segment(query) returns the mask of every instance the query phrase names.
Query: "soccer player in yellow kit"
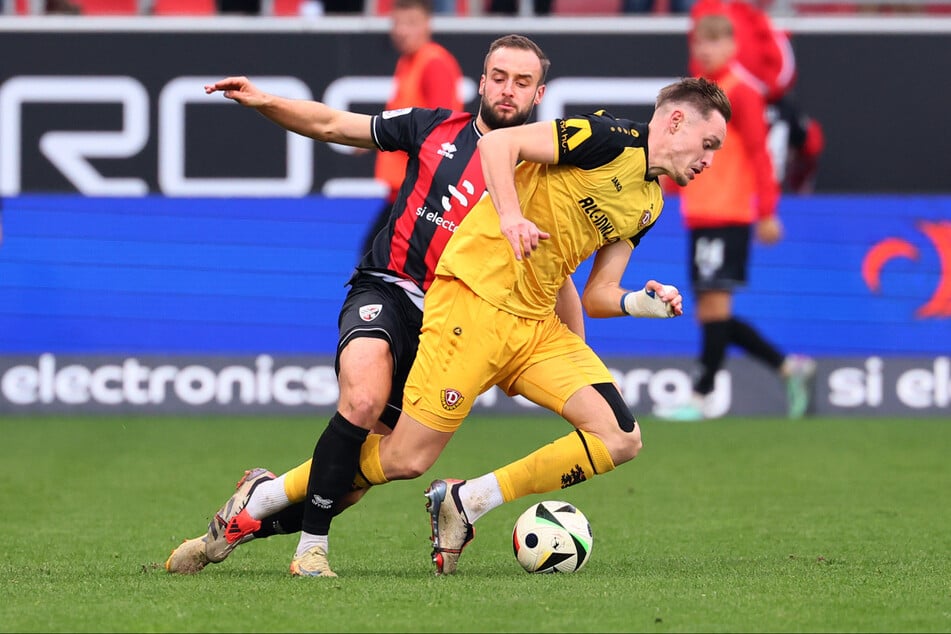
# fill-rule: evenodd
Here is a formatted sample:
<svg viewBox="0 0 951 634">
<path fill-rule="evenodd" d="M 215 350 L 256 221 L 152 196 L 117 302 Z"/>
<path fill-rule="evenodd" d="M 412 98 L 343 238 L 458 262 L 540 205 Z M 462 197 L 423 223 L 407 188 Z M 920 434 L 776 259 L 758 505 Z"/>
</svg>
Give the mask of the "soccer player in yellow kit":
<svg viewBox="0 0 951 634">
<path fill-rule="evenodd" d="M 638 124 L 602 113 L 523 126 L 524 135 L 487 134 L 479 144 L 489 195 L 476 205 L 457 230 L 437 264 L 436 277 L 426 297 L 419 353 L 407 381 L 401 416 L 390 437 L 371 433 L 363 444 L 356 487 L 417 477 L 430 467 L 471 408 L 476 396 L 496 384 L 510 394 L 521 394 L 563 416 L 578 430 L 509 465 L 472 481 L 436 480 L 427 489 L 438 575 L 454 572 L 461 549 L 473 536 L 472 521 L 507 500 L 573 485 L 635 457 L 641 446 L 640 430 L 602 361 L 553 312 L 558 288 L 584 259 L 598 252 L 581 301 L 590 317 L 670 317 L 682 314 L 682 299 L 677 289 L 651 280 L 639 291 L 627 291 L 619 285 L 633 249 L 659 216 L 663 202 L 657 177 L 664 173 L 683 185 L 711 164 L 713 153 L 723 142 L 731 108 L 721 90 L 704 80 L 686 79 L 661 90 L 651 123 Z M 303 499 L 304 491 L 286 491 L 292 503 Z"/>
<path fill-rule="evenodd" d="M 640 430 L 605 365 L 581 337 L 571 332 L 554 313 L 557 290 L 584 259 L 596 255 L 581 301 L 591 317 L 635 316 L 662 317 L 682 314 L 681 297 L 675 288 L 656 285 L 633 292 L 620 287 L 632 251 L 657 220 L 664 204 L 657 178 L 665 174 L 683 186 L 712 164 L 714 152 L 722 146 L 731 112 L 727 97 L 714 83 L 691 77 L 661 90 L 650 123 L 640 124 L 601 113 L 490 132 L 478 143 L 489 194 L 468 214 L 438 262 L 435 279 L 426 296 L 419 350 L 405 388 L 402 414 L 391 436 L 370 435 L 361 450 L 360 472 L 369 485 L 416 477 L 428 470 L 468 414 L 477 396 L 496 384 L 510 395 L 518 394 L 563 416 L 577 429 L 517 461 L 473 481 L 434 480 L 427 491 L 437 575 L 453 572 L 462 549 L 474 534 L 472 523 L 491 508 L 529 494 L 546 492 L 576 484 L 634 458 L 642 446 Z"/>
</svg>

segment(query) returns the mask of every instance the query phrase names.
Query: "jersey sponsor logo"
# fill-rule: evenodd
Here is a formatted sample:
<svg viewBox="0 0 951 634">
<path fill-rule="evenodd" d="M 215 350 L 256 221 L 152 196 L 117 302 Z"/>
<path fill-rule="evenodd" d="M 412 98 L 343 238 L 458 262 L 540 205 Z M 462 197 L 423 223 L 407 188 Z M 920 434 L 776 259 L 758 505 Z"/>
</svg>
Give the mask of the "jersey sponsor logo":
<svg viewBox="0 0 951 634">
<path fill-rule="evenodd" d="M 450 142 L 444 142 L 439 150 L 437 150 L 437 154 L 451 160 L 454 156 L 457 151 L 457 147 Z"/>
<path fill-rule="evenodd" d="M 470 199 L 475 193 L 475 186 L 468 180 L 463 180 L 460 184 L 461 190 L 453 185 L 449 185 L 448 190 L 449 195 L 444 195 L 441 200 L 443 208 L 447 212 L 451 210 L 453 199 L 464 207 L 469 207 L 470 203 Z"/>
<path fill-rule="evenodd" d="M 951 318 L 951 222 L 925 222 L 918 224 L 919 230 L 925 235 L 935 248 L 943 273 L 939 280 L 938 285 L 927 302 L 918 307 L 915 314 L 919 319 L 930 318 Z M 920 255 L 919 248 L 904 238 L 891 237 L 879 241 L 868 250 L 862 262 L 862 276 L 867 288 L 872 292 L 877 294 L 882 292 L 881 277 L 882 270 L 892 259 L 901 258 L 919 261 Z"/>
<path fill-rule="evenodd" d="M 378 317 L 382 311 L 382 304 L 373 304 L 359 307 L 359 315 L 362 320 L 366 322 L 372 321 Z"/>
<path fill-rule="evenodd" d="M 613 184 L 618 192 L 622 191 L 622 186 L 617 176 L 615 176 L 611 178 L 612 185 Z"/>
<path fill-rule="evenodd" d="M 602 236 L 606 243 L 612 243 L 618 240 L 615 229 L 609 218 L 602 211 L 593 197 L 585 197 L 577 201 L 583 211 L 589 218 Z"/>
<path fill-rule="evenodd" d="M 381 115 L 383 119 L 390 119 L 401 116 L 405 115 L 413 109 L 410 107 L 404 108 L 384 111 Z"/>
<path fill-rule="evenodd" d="M 466 398 L 458 391 L 450 388 L 446 388 L 441 391 L 441 400 L 443 408 L 449 411 L 456 410 Z"/>
<path fill-rule="evenodd" d="M 586 140 L 592 136 L 591 124 L 589 120 L 575 118 L 575 119 L 558 120 L 558 136 L 560 148 L 560 154 L 564 155 L 573 150 Z"/>
<path fill-rule="evenodd" d="M 431 210 L 425 205 L 416 210 L 417 216 L 440 227 L 445 229 L 451 233 L 455 232 L 459 225 L 454 221 L 444 217 L 439 213 Z M 448 205 L 446 197 L 443 201 L 444 208 L 448 213 L 451 205 Z"/>
</svg>

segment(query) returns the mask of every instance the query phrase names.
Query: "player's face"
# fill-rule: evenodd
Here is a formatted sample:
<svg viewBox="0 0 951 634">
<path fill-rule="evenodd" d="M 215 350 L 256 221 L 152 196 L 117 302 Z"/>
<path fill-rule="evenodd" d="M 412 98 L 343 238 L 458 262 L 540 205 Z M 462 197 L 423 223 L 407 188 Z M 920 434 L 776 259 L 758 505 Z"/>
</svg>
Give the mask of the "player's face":
<svg viewBox="0 0 951 634">
<path fill-rule="evenodd" d="M 416 7 L 393 9 L 390 36 L 395 49 L 402 55 L 415 52 L 430 40 L 431 36 L 430 20 L 428 15 L 422 8 Z"/>
<path fill-rule="evenodd" d="M 735 55 L 736 50 L 734 39 L 728 36 L 712 37 L 698 34 L 693 37 L 690 44 L 690 53 L 704 73 L 709 74 L 719 72 Z"/>
<path fill-rule="evenodd" d="M 720 148 L 726 136 L 726 122 L 722 115 L 714 109 L 705 120 L 695 108 L 685 106 L 674 109 L 667 122 L 669 146 L 663 171 L 681 186 L 686 185 L 704 170 L 712 165 L 714 152 Z"/>
<path fill-rule="evenodd" d="M 539 84 L 542 72 L 541 63 L 536 54 L 528 50 L 509 48 L 499 48 L 489 56 L 480 84 L 480 117 L 489 130 L 520 125 L 526 122 L 531 114 L 533 107 L 541 101 L 545 86 Z"/>
</svg>

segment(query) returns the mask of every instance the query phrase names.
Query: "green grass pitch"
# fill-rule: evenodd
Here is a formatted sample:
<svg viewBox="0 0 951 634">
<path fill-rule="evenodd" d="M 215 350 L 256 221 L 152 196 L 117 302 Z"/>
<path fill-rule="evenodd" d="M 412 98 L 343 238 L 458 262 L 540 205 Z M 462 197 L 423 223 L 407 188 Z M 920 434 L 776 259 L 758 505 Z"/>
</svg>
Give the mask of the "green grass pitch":
<svg viewBox="0 0 951 634">
<path fill-rule="evenodd" d="M 199 535 L 246 467 L 264 466 L 280 473 L 309 456 L 324 418 L 0 418 L 0 503 L 4 519 L 0 533 L 0 631 L 219 632 L 267 631 L 531 632 L 948 632 L 951 625 L 951 420 L 828 420 L 728 419 L 692 425 L 643 420 L 645 448 L 636 460 L 582 485 L 506 505 L 483 517 L 454 577 L 436 578 L 431 573 L 429 531 L 422 492 L 432 477 L 475 477 L 569 431 L 566 423 L 551 416 L 512 418 L 481 416 L 468 420 L 430 473 L 417 480 L 379 487 L 334 523 L 330 554 L 338 579 L 294 579 L 286 572 L 297 536 L 280 536 L 243 545 L 228 560 L 193 577 L 168 576 L 161 563 L 182 539 Z M 591 520 L 595 540 L 587 568 L 574 575 L 528 575 L 516 564 L 510 545 L 512 525 L 522 510 L 542 499 L 564 499 L 577 505 Z"/>
</svg>

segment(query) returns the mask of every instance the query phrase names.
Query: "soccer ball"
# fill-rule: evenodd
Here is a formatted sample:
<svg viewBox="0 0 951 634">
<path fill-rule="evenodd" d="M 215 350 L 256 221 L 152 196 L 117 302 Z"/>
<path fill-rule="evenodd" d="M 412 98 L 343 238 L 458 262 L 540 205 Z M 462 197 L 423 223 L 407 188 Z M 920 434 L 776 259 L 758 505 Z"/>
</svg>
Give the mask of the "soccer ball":
<svg viewBox="0 0 951 634">
<path fill-rule="evenodd" d="M 518 519 L 513 530 L 513 549 L 518 562 L 529 573 L 573 572 L 581 569 L 589 559 L 593 544 L 593 537 L 589 522 L 583 513 L 570 503 L 559 501 L 544 501 L 529 507 Z"/>
</svg>

